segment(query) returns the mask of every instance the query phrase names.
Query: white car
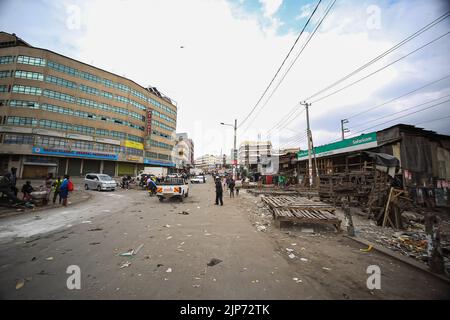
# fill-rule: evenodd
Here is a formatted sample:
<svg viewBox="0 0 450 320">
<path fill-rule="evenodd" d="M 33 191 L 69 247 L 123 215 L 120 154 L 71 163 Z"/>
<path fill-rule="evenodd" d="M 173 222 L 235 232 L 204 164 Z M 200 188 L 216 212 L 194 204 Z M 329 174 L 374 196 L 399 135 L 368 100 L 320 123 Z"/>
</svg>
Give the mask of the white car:
<svg viewBox="0 0 450 320">
<path fill-rule="evenodd" d="M 180 178 L 171 178 L 167 177 L 163 182 L 157 182 L 157 186 L 156 193 L 160 201 L 169 198 L 176 197 L 183 201 L 183 197 L 184 198 L 188 197 L 189 191 L 189 185 L 184 179 Z"/>
<path fill-rule="evenodd" d="M 196 176 L 190 179 L 191 184 L 192 183 L 205 183 L 206 181 L 206 177 L 204 176 Z"/>
<path fill-rule="evenodd" d="M 87 173 L 85 177 L 84 184 L 85 190 L 90 190 L 88 189 L 100 191 L 105 190 L 109 190 L 113 191 L 116 189 L 117 185 L 116 181 L 106 174 L 92 173 L 88 174 Z"/>
</svg>

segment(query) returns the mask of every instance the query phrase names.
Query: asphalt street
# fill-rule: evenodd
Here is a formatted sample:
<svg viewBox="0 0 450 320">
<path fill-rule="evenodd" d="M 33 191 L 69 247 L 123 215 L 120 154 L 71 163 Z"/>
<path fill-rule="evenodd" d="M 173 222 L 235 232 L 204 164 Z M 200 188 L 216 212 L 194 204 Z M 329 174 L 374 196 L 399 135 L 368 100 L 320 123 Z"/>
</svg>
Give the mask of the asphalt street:
<svg viewBox="0 0 450 320">
<path fill-rule="evenodd" d="M 209 180 L 206 184 L 191 185 L 189 196 L 182 202 L 171 200 L 163 202 L 141 190 L 118 190 L 114 192 L 86 191 L 92 194 L 91 200 L 73 206 L 19 215 L 0 219 L 0 299 L 337 299 L 448 298 L 448 284 L 377 253 L 362 254 L 358 245 L 338 234 L 310 237 L 282 231 L 270 226 L 267 232 L 256 231 L 253 210 L 258 199 L 241 192 L 240 198 L 224 198 L 225 206 L 214 206 L 214 184 Z M 384 283 L 381 291 L 368 290 L 366 286 L 366 267 L 376 262 L 382 268 Z M 67 267 L 77 265 L 81 272 L 81 288 L 69 290 L 67 286 Z M 130 256 L 120 256 L 133 248 L 138 252 Z M 294 251 L 296 258 L 290 259 L 286 247 Z M 212 258 L 217 264 L 209 266 Z"/>
</svg>

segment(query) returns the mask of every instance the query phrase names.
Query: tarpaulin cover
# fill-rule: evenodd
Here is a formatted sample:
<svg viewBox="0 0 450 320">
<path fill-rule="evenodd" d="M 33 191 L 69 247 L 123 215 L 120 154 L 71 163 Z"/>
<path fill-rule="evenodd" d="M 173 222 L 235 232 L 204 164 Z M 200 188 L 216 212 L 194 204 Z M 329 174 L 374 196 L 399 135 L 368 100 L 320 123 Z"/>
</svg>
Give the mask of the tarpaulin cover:
<svg viewBox="0 0 450 320">
<path fill-rule="evenodd" d="M 377 153 L 365 151 L 363 153 L 367 154 L 369 157 L 373 158 L 376 164 L 379 165 L 387 167 L 399 167 L 400 165 L 400 161 L 395 157 L 391 155 L 383 153 Z"/>
</svg>

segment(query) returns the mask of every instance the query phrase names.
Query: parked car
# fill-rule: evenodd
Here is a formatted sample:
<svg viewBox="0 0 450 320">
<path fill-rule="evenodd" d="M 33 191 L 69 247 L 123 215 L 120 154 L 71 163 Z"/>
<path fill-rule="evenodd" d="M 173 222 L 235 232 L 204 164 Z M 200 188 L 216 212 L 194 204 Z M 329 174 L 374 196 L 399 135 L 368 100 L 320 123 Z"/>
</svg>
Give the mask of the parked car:
<svg viewBox="0 0 450 320">
<path fill-rule="evenodd" d="M 178 197 L 182 202 L 184 198 L 188 197 L 189 191 L 189 184 L 182 178 L 173 178 L 167 177 L 164 181 L 156 183 L 157 187 L 156 193 L 160 201 L 162 201 L 166 198 Z"/>
<path fill-rule="evenodd" d="M 206 178 L 207 177 L 199 175 L 201 176 L 196 176 L 191 178 L 190 181 L 192 183 L 206 183 Z"/>
<path fill-rule="evenodd" d="M 86 174 L 85 179 L 85 190 L 90 190 L 88 189 L 100 191 L 105 190 L 109 190 L 113 191 L 115 190 L 117 186 L 117 182 L 108 175 L 107 174 L 91 173 L 90 174 Z"/>
</svg>

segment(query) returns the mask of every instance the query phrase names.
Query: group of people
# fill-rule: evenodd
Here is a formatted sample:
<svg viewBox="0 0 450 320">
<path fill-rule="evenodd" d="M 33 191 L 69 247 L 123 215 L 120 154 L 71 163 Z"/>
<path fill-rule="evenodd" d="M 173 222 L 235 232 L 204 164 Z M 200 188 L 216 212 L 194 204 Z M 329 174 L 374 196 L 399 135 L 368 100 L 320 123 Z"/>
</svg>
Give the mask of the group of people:
<svg viewBox="0 0 450 320">
<path fill-rule="evenodd" d="M 55 204 L 58 197 L 59 197 L 59 203 L 67 207 L 67 199 L 70 192 L 74 190 L 73 183 L 68 175 L 65 175 L 62 180 L 60 176 L 53 182 L 53 176 L 50 172 L 46 177 L 44 183 L 38 188 L 34 188 L 31 183 L 31 181 L 26 181 L 23 185 L 21 191 L 23 195 L 21 200 L 18 198 L 17 177 L 17 169 L 13 167 L 10 172 L 5 173 L 0 180 L 0 192 L 16 204 L 31 206 L 38 198 L 33 197 L 33 192 L 40 191 L 45 191 L 45 194 L 42 199 L 42 203 L 45 205 L 49 203 L 51 194 L 53 190 L 53 203 Z"/>
<path fill-rule="evenodd" d="M 227 186 L 230 193 L 230 198 L 234 197 L 236 190 L 236 196 L 240 195 L 239 194 L 240 186 L 236 186 L 236 182 L 232 177 L 228 176 L 224 179 L 223 183 L 220 177 L 216 177 L 215 181 L 216 197 L 215 205 L 219 205 L 223 206 L 223 193 L 224 189 L 223 187 Z"/>
<path fill-rule="evenodd" d="M 62 204 L 63 206 L 67 206 L 67 201 L 69 194 L 69 192 L 73 191 L 74 187 L 69 175 L 65 175 L 62 180 L 60 176 L 53 182 L 53 176 L 50 172 L 46 178 L 44 182 L 40 187 L 41 190 L 45 191 L 45 196 L 43 200 L 44 206 L 50 202 L 50 197 L 53 190 L 53 204 L 55 204 L 58 197 L 59 197 L 59 204 Z M 22 187 L 23 199 L 25 201 L 33 201 L 32 192 L 36 191 L 31 184 L 31 181 L 27 181 Z"/>
</svg>

